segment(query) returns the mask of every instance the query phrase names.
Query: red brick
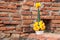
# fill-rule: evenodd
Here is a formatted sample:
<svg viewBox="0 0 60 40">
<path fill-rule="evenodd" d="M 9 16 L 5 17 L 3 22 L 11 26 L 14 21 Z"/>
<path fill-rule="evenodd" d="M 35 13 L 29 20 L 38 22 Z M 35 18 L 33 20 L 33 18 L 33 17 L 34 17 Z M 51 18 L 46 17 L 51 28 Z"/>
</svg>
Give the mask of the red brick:
<svg viewBox="0 0 60 40">
<path fill-rule="evenodd" d="M 55 19 L 60 20 L 60 16 L 55 16 Z"/>
<path fill-rule="evenodd" d="M 24 3 L 25 5 L 32 6 L 34 5 L 34 2 L 32 1 L 28 1 Z"/>
<path fill-rule="evenodd" d="M 49 3 L 44 3 L 44 6 L 47 7 L 51 6 L 53 4 Z"/>
<path fill-rule="evenodd" d="M 36 3 L 36 1 L 43 2 L 51 2 L 51 0 L 34 0 Z"/>
<path fill-rule="evenodd" d="M 15 13 L 10 13 L 12 17 L 16 18 L 20 18 L 21 16 L 19 14 Z"/>
<path fill-rule="evenodd" d="M 6 9 L 6 6 L 0 6 L 0 9 Z"/>
<path fill-rule="evenodd" d="M 50 24 L 51 27 L 56 27 L 56 24 L 52 24 L 54 23 Z"/>
<path fill-rule="evenodd" d="M 54 16 L 58 16 L 59 14 L 59 12 L 52 12 L 50 13 Z"/>
<path fill-rule="evenodd" d="M 28 25 L 22 25 L 23 29 L 25 26 L 25 28 L 30 26 Z"/>
<path fill-rule="evenodd" d="M 44 10 L 43 12 L 40 12 L 40 15 L 48 15 L 48 12 Z"/>
<path fill-rule="evenodd" d="M 50 2 L 52 0 L 44 0 L 44 2 Z"/>
<path fill-rule="evenodd" d="M 44 0 L 34 0 L 34 2 L 44 2 Z"/>
<path fill-rule="evenodd" d="M 13 21 L 9 24 L 21 24 L 21 22 L 19 21 Z"/>
<path fill-rule="evenodd" d="M 52 8 L 50 7 L 45 7 L 40 10 L 52 10 Z"/>
<path fill-rule="evenodd" d="M 28 25 L 32 23 L 32 20 L 23 20 L 23 25 Z"/>
<path fill-rule="evenodd" d="M 0 9 L 1 12 L 17 12 L 17 10 L 5 9 Z"/>
<path fill-rule="evenodd" d="M 12 18 L 12 20 L 16 21 L 20 21 L 22 19 L 20 18 Z"/>
<path fill-rule="evenodd" d="M 9 21 L 5 21 L 2 23 L 7 24 L 21 24 L 21 22 L 19 21 L 10 21 L 12 22 Z"/>
<path fill-rule="evenodd" d="M 0 21 L 0 24 L 4 22 L 2 21 Z"/>
<path fill-rule="evenodd" d="M 60 3 L 52 3 L 52 6 L 55 7 L 60 7 Z"/>
<path fill-rule="evenodd" d="M 0 31 L 5 31 L 6 29 L 6 27 L 0 27 Z"/>
<path fill-rule="evenodd" d="M 55 27 L 60 27 L 60 24 L 55 24 Z"/>
<path fill-rule="evenodd" d="M 16 3 L 17 8 L 18 7 L 22 6 L 22 4 L 20 4 Z"/>
<path fill-rule="evenodd" d="M 55 10 L 53 11 L 57 10 L 60 10 L 60 7 L 45 7 L 40 10 Z"/>
<path fill-rule="evenodd" d="M 53 37 L 46 39 L 48 40 L 57 40 L 57 38 L 51 38 Z"/>
<path fill-rule="evenodd" d="M 31 15 L 31 12 L 27 11 L 22 11 L 21 14 L 24 15 Z"/>
<path fill-rule="evenodd" d="M 22 6 L 22 9 L 25 10 L 30 10 L 30 7 L 28 6 Z"/>
<path fill-rule="evenodd" d="M 6 24 L 10 24 L 10 21 L 5 21 L 2 23 Z"/>
<path fill-rule="evenodd" d="M 8 15 L 7 13 L 1 13 L 0 16 L 5 17 L 9 16 Z"/>
<path fill-rule="evenodd" d="M 23 31 L 23 28 L 18 28 L 20 27 L 16 28 L 16 31 Z"/>
<path fill-rule="evenodd" d="M 7 21 L 11 19 L 8 17 L 2 17 L 1 16 L 2 20 Z"/>
<path fill-rule="evenodd" d="M 13 34 L 23 34 L 23 32 L 19 31 L 14 31 L 10 30 L 12 31 L 4 31 L 4 33 L 8 34 L 12 33 Z"/>
<path fill-rule="evenodd" d="M 7 6 L 7 8 L 12 9 L 16 9 L 17 7 L 17 6 L 13 4 L 14 5 L 10 4 Z"/>
<path fill-rule="evenodd" d="M 37 16 L 33 16 L 32 19 L 37 19 Z"/>
<path fill-rule="evenodd" d="M 4 25 L 5 24 L 0 24 L 0 27 L 3 27 Z"/>
<path fill-rule="evenodd" d="M 48 15 L 48 12 L 44 10 L 43 12 L 40 12 L 40 15 Z M 32 15 L 37 16 L 38 12 L 37 14 L 37 11 L 33 11 L 32 14 Z"/>
<path fill-rule="evenodd" d="M 52 0 L 53 3 L 55 0 Z"/>
<path fill-rule="evenodd" d="M 7 5 L 9 6 L 5 5 L 0 6 L 0 9 L 8 9 L 6 8 L 11 9 L 16 9 L 18 5 L 12 4 Z"/>
<path fill-rule="evenodd" d="M 29 27 L 23 27 L 24 32 L 31 32 L 31 28 Z"/>
<path fill-rule="evenodd" d="M 22 16 L 23 20 L 28 20 L 32 19 L 31 16 Z"/>
<path fill-rule="evenodd" d="M 6 27 L 6 30 L 15 30 L 15 27 Z"/>
<path fill-rule="evenodd" d="M 53 7 L 50 9 L 55 10 L 60 10 L 60 7 Z"/>
<path fill-rule="evenodd" d="M 4 4 L 8 2 L 2 1 L 1 0 L 0 4 Z"/>
<path fill-rule="evenodd" d="M 16 10 L 10 10 L 7 12 L 13 12 L 14 13 L 18 11 Z"/>
<path fill-rule="evenodd" d="M 41 19 L 54 19 L 56 17 L 54 16 L 41 16 Z"/>
<path fill-rule="evenodd" d="M 20 24 L 22 22 L 18 21 L 5 21 L 2 23 L 7 24 Z"/>
<path fill-rule="evenodd" d="M 15 2 L 19 0 L 5 0 L 3 1 L 10 2 Z"/>
<path fill-rule="evenodd" d="M 52 23 L 60 23 L 60 20 L 51 20 Z"/>
</svg>

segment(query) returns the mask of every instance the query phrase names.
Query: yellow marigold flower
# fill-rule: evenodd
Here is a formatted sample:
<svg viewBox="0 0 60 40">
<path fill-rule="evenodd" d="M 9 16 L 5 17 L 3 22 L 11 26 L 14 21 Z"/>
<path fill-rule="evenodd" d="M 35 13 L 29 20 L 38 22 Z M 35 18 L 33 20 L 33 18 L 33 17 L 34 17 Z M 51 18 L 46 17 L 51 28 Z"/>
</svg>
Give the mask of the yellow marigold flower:
<svg viewBox="0 0 60 40">
<path fill-rule="evenodd" d="M 33 29 L 33 30 L 38 31 L 39 29 L 38 25 L 37 27 L 36 25 Z"/>
<path fill-rule="evenodd" d="M 37 2 L 35 6 L 37 7 L 35 8 L 37 8 L 41 7 L 41 3 Z"/>
<path fill-rule="evenodd" d="M 43 30 L 45 30 L 45 25 L 43 21 L 41 20 L 40 19 L 39 25 L 38 27 L 38 22 L 36 22 L 32 25 L 35 27 L 32 28 L 36 31 L 40 29 Z"/>
</svg>

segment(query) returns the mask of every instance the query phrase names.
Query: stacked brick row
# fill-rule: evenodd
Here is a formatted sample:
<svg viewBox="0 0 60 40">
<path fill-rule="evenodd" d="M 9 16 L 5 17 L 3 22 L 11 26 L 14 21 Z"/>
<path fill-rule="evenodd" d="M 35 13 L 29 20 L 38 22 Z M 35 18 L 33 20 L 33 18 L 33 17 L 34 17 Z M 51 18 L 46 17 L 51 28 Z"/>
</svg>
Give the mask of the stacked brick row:
<svg viewBox="0 0 60 40">
<path fill-rule="evenodd" d="M 37 10 L 34 5 L 36 1 L 38 1 L 41 2 L 43 5 L 42 5 L 43 7 L 40 9 L 42 11 L 40 13 L 41 16 L 40 16 L 42 20 L 44 20 L 45 21 L 45 20 L 48 20 L 46 21 L 47 22 L 46 25 L 49 25 L 47 26 L 48 27 L 50 26 L 50 28 L 49 28 L 51 31 L 54 31 L 54 32 L 56 31 L 57 32 L 60 30 L 59 28 L 60 28 L 60 2 L 57 3 L 57 2 L 55 2 L 55 0 L 8 0 L 6 1 L 6 0 L 1 1 L 0 4 L 1 6 L 0 6 L 0 31 L 6 32 L 5 33 L 20 33 L 22 31 L 22 32 L 29 32 L 32 31 L 32 25 L 35 19 L 36 20 L 37 19 Z M 47 21 L 50 21 L 49 23 Z M 58 29 L 59 29 L 59 30 Z"/>
<path fill-rule="evenodd" d="M 48 30 L 51 30 L 52 32 L 56 32 L 57 33 L 60 30 L 60 22 L 59 21 L 60 21 L 60 18 L 59 18 L 60 17 L 60 7 L 59 4 L 60 4 L 60 2 L 57 1 L 56 0 L 37 0 L 37 1 L 40 1 L 41 3 L 43 3 L 43 8 L 40 9 L 41 10 L 40 15 L 41 15 L 40 17 L 41 17 L 42 20 L 48 20 L 45 22 L 50 21 L 49 23 L 46 23 L 46 27 L 50 28 Z M 33 4 L 36 2 L 35 0 L 31 1 L 31 0 L 27 0 L 24 4 L 25 5 L 22 9 L 25 11 L 28 11 L 32 13 L 26 13 L 24 12 L 24 14 L 22 13 L 23 15 L 22 16 L 23 16 L 23 23 L 25 23 L 25 24 L 22 25 L 27 25 L 27 24 L 30 25 L 30 24 L 33 24 L 34 20 L 36 20 L 37 19 L 37 10 Z M 26 23 L 24 22 L 24 20 L 27 20 L 27 21 L 30 20 L 29 22 L 26 22 Z M 29 24 L 29 22 L 32 22 Z M 27 7 L 25 8 L 25 6 Z M 28 15 L 27 17 L 26 15 Z M 31 21 L 32 18 L 32 21 Z M 24 15 L 24 14 L 26 14 Z M 29 15 L 31 15 L 29 16 Z M 58 3 L 57 2 L 58 2 Z M 49 27 L 50 26 L 50 27 Z M 26 29 L 27 29 L 27 28 Z"/>
<path fill-rule="evenodd" d="M 2 31 L 6 33 L 15 33 L 13 32 L 17 33 L 18 32 L 17 29 L 19 26 L 20 28 L 21 22 L 21 16 L 19 12 L 17 11 L 19 10 L 18 7 L 20 7 L 20 4 L 16 3 L 10 2 L 1 1 L 0 4 L 0 31 Z M 18 26 L 18 27 L 17 27 L 17 26 Z"/>
</svg>

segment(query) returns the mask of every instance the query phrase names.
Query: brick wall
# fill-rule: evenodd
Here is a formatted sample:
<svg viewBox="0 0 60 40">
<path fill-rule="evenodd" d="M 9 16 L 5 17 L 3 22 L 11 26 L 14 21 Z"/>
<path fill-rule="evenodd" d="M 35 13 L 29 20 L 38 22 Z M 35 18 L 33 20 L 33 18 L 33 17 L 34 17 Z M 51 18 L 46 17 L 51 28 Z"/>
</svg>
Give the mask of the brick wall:
<svg viewBox="0 0 60 40">
<path fill-rule="evenodd" d="M 40 15 L 41 15 L 41 18 L 42 20 L 50 20 L 49 26 L 50 25 L 50 30 L 55 32 L 60 32 L 59 30 L 60 30 L 60 2 L 56 2 L 56 0 L 3 0 L 3 1 L 0 1 L 0 31 L 4 32 L 4 33 L 22 33 L 22 32 L 29 32 L 30 31 L 31 32 L 32 31 L 32 28 L 30 27 L 33 24 L 34 20 L 36 20 L 37 19 L 37 9 L 34 7 L 34 4 L 35 2 L 38 1 L 44 4 L 42 6 L 44 7 L 41 9 Z M 47 24 L 46 24 L 47 25 Z M 47 27 L 48 27 L 48 26 Z"/>
</svg>

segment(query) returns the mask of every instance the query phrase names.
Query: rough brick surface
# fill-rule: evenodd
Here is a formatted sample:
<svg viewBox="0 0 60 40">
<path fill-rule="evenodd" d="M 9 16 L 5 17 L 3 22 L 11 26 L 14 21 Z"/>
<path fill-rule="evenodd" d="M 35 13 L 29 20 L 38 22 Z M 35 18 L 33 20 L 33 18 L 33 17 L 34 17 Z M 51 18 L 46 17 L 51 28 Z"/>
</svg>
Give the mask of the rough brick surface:
<svg viewBox="0 0 60 40">
<path fill-rule="evenodd" d="M 37 9 L 35 8 L 35 5 L 34 6 L 35 2 L 36 2 L 38 1 L 41 2 L 43 4 L 43 7 L 39 9 L 41 10 L 40 15 L 41 15 L 40 17 L 41 17 L 42 20 L 44 20 L 45 23 L 47 28 L 47 26 L 50 25 L 50 29 L 52 29 L 53 30 L 54 29 L 55 31 L 57 31 L 57 29 L 60 27 L 60 2 L 58 2 L 56 3 L 56 0 L 2 0 L 0 2 L 1 5 L 0 5 L 0 31 L 6 32 L 5 33 L 20 33 L 19 31 L 23 32 L 24 31 L 24 32 L 30 32 L 31 30 L 33 31 L 32 28 L 30 28 L 33 23 L 35 19 L 36 20 L 37 19 Z M 47 20 L 50 20 L 50 22 L 47 22 Z M 54 29 L 54 26 L 56 29 Z M 50 40 L 53 40 L 53 39 L 50 39 Z M 58 1 L 58 0 L 57 1 Z M 45 21 L 46 21 L 46 22 Z M 25 30 L 25 31 L 24 30 Z M 12 40 L 12 39 L 11 39 Z M 42 39 L 43 40 L 43 39 Z M 48 39 L 49 40 L 49 39 Z M 54 39 L 55 40 L 55 39 Z"/>
</svg>

